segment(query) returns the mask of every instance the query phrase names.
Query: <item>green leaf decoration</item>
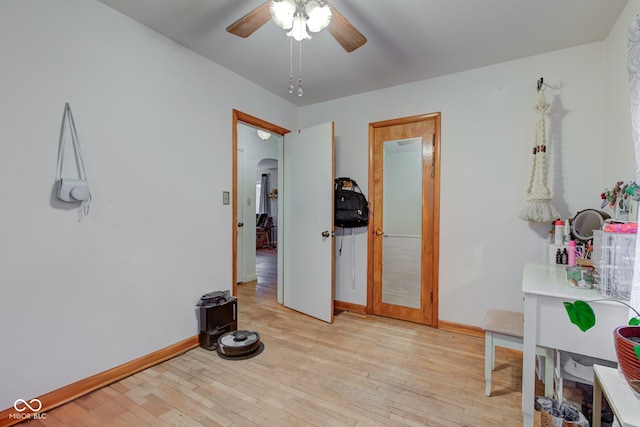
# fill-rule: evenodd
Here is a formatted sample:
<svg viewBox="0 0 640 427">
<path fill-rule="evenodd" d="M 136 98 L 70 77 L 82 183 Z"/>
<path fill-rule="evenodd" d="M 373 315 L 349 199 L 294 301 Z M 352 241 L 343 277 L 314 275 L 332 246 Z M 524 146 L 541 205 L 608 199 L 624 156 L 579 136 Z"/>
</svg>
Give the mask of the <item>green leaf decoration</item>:
<svg viewBox="0 0 640 427">
<path fill-rule="evenodd" d="M 635 353 L 639 360 L 640 360 L 640 344 L 633 347 Z"/>
<path fill-rule="evenodd" d="M 589 304 L 578 299 L 575 303 L 563 302 L 568 315 L 571 322 L 584 332 L 594 326 L 596 322 L 595 314 Z"/>
<path fill-rule="evenodd" d="M 638 317 L 634 317 L 629 320 L 629 325 L 633 326 L 637 326 L 640 325 L 640 318 Z"/>
</svg>

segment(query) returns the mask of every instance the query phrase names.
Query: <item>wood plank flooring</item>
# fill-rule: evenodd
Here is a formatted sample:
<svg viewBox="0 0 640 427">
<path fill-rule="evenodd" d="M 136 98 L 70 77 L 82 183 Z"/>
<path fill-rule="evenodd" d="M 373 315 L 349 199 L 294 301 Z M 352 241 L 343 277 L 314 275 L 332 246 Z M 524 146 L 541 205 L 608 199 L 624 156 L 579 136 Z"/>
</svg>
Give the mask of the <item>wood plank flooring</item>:
<svg viewBox="0 0 640 427">
<path fill-rule="evenodd" d="M 483 361 L 484 343 L 481 339 L 435 329 L 421 325 L 374 316 L 366 316 L 345 312 L 336 316 L 334 324 L 327 324 L 282 307 L 276 301 L 275 250 L 259 250 L 258 283 L 239 285 L 239 328 L 257 331 L 266 347 L 262 353 L 248 360 L 224 360 L 215 353 L 198 348 L 47 412 L 46 419 L 25 422 L 23 426 L 334 426 L 522 426 L 521 406 L 521 353 L 498 348 L 492 398 L 484 395 Z"/>
</svg>

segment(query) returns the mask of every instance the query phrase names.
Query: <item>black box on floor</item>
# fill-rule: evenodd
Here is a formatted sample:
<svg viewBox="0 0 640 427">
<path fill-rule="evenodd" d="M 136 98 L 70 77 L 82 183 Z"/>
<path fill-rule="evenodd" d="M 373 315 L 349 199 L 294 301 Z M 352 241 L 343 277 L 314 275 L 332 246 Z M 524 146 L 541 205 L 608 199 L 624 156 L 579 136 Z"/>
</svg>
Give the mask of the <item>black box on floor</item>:
<svg viewBox="0 0 640 427">
<path fill-rule="evenodd" d="M 224 333 L 237 330 L 237 298 L 230 296 L 229 291 L 216 291 L 203 295 L 197 305 L 199 308 L 199 322 L 200 326 L 199 339 L 199 343 L 200 347 L 210 350 L 215 350 L 217 346 L 217 340 Z"/>
</svg>

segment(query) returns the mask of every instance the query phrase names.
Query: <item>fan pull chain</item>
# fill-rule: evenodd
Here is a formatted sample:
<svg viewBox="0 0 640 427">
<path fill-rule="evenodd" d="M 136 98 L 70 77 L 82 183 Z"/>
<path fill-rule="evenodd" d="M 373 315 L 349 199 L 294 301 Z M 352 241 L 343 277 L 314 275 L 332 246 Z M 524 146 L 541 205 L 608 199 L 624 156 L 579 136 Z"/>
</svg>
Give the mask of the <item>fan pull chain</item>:
<svg viewBox="0 0 640 427">
<path fill-rule="evenodd" d="M 290 37 L 290 70 L 289 89 L 289 93 L 292 94 L 294 90 L 293 79 L 293 39 L 294 38 Z"/>
<path fill-rule="evenodd" d="M 302 41 L 300 41 L 299 44 L 299 72 L 298 87 L 297 94 L 299 97 L 303 95 L 302 80 Z"/>
</svg>

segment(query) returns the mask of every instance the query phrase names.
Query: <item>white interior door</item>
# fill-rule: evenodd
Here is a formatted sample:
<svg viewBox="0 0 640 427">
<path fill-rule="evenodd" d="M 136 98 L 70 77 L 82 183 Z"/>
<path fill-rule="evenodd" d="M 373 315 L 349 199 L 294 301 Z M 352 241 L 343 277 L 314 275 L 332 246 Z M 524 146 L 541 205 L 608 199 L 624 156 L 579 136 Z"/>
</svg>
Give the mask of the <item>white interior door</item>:
<svg viewBox="0 0 640 427">
<path fill-rule="evenodd" d="M 287 134 L 284 139 L 283 176 L 284 181 L 283 206 L 284 213 L 283 224 L 283 275 L 284 305 L 295 310 L 328 322 L 333 322 L 334 308 L 334 277 L 333 206 L 334 152 L 333 121 Z"/>
</svg>

